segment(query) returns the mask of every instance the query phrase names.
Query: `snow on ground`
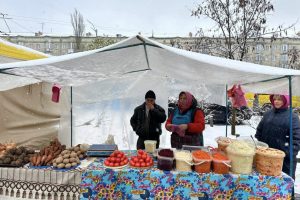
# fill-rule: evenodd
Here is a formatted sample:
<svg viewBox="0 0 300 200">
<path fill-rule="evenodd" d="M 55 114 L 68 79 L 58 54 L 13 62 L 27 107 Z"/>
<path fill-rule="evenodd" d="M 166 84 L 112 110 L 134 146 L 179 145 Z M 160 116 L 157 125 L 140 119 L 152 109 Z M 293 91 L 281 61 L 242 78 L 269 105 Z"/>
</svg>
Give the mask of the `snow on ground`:
<svg viewBox="0 0 300 200">
<path fill-rule="evenodd" d="M 120 149 L 135 149 L 136 147 L 137 136 L 132 130 L 130 123 L 130 119 L 133 113 L 133 108 L 137 105 L 135 102 L 135 106 L 129 104 L 123 105 L 109 103 L 105 104 L 86 104 L 83 106 L 79 106 L 74 110 L 75 119 L 74 144 L 83 143 L 93 144 L 100 143 L 104 143 L 108 137 L 109 134 L 114 136 L 114 140 Z M 219 136 L 225 136 L 226 132 L 226 125 L 214 125 L 211 128 L 207 123 L 204 133 L 204 145 L 216 147 L 217 145 L 215 138 Z M 259 117 L 253 117 L 243 125 L 236 126 L 236 133 L 242 136 L 254 136 L 256 130 L 255 129 L 259 121 Z M 161 136 L 161 142 L 160 147 L 171 147 L 170 142 L 170 133 L 165 130 L 164 126 L 162 126 L 163 132 Z M 296 173 L 295 192 L 300 194 L 300 165 L 298 162 Z M 229 125 L 227 132 L 229 137 L 235 138 L 236 137 L 231 135 L 231 129 Z"/>
</svg>

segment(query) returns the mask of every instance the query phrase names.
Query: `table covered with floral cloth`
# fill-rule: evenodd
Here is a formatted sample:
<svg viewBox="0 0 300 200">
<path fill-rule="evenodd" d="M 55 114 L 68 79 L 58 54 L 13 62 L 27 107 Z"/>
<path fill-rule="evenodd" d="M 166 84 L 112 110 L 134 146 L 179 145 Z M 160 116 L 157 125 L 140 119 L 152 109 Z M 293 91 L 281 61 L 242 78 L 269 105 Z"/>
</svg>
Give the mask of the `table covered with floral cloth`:
<svg viewBox="0 0 300 200">
<path fill-rule="evenodd" d="M 86 171 L 82 174 L 80 199 L 159 199 L 248 199 L 283 199 L 291 199 L 294 182 L 292 178 L 284 174 L 278 177 L 268 176 L 261 175 L 255 172 L 249 175 L 224 174 L 224 175 L 212 173 L 204 174 L 199 174 L 195 172 L 162 171 L 155 167 L 148 169 L 138 169 L 127 166 L 119 170 L 107 168 L 103 166 L 103 159 L 98 159 L 89 165 Z"/>
</svg>

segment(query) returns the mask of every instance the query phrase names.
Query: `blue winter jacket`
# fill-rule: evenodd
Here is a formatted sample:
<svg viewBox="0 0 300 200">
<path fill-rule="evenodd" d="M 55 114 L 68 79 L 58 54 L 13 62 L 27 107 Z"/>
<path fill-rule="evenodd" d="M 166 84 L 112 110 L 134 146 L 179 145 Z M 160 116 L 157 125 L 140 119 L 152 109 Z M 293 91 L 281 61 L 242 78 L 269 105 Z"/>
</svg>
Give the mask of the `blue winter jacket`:
<svg viewBox="0 0 300 200">
<path fill-rule="evenodd" d="M 265 113 L 257 128 L 255 137 L 260 141 L 267 143 L 269 147 L 278 149 L 284 151 L 286 154 L 286 156 L 289 156 L 289 150 L 290 152 L 289 146 L 290 142 L 289 137 L 290 133 L 289 132 L 290 128 L 289 119 L 289 111 L 287 108 L 281 109 L 275 109 L 273 108 Z M 295 157 L 300 149 L 300 132 L 299 117 L 294 112 L 292 117 L 293 139 L 293 154 Z"/>
</svg>

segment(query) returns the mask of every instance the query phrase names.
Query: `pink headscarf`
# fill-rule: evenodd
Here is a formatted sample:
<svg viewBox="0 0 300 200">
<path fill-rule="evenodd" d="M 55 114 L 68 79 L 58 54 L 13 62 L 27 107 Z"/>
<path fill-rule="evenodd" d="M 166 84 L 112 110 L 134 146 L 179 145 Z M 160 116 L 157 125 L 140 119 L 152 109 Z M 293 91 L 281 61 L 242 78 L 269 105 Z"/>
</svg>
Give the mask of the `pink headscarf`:
<svg viewBox="0 0 300 200">
<path fill-rule="evenodd" d="M 288 107 L 290 104 L 289 95 L 280 95 L 283 101 L 283 106 L 282 104 L 281 108 L 288 108 Z M 269 96 L 270 100 L 270 101 L 273 107 L 276 107 L 274 106 L 274 102 L 273 98 L 275 94 L 273 94 Z"/>
<path fill-rule="evenodd" d="M 185 104 L 179 101 L 178 102 L 178 106 L 180 111 L 183 112 L 187 111 L 192 105 L 193 95 L 190 93 L 186 91 L 182 91 L 181 93 L 180 91 L 179 98 L 180 96 L 180 95 L 185 94 L 186 96 L 186 100 Z"/>
</svg>

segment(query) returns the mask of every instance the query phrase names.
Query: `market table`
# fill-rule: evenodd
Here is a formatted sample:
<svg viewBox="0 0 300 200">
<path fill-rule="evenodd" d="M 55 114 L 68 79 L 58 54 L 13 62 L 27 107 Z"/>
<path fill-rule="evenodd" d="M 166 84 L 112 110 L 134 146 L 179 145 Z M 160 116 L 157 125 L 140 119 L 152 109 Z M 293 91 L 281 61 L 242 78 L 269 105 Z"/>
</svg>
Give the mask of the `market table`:
<svg viewBox="0 0 300 200">
<path fill-rule="evenodd" d="M 82 180 L 80 185 L 81 189 L 80 199 L 147 199 L 162 199 L 166 197 L 168 199 L 253 199 L 291 199 L 292 189 L 294 186 L 294 182 L 292 178 L 285 174 L 278 177 L 268 176 L 264 176 L 254 172 L 249 175 L 226 174 L 224 175 L 212 173 L 204 174 L 199 174 L 195 172 L 187 172 L 163 171 L 156 168 L 146 169 L 136 169 L 128 166 L 124 168 L 117 170 L 110 169 L 103 166 L 103 159 L 97 159 L 82 173 Z"/>
<path fill-rule="evenodd" d="M 45 168 L 37 168 L 35 169 L 31 168 L 27 165 L 22 168 L 14 168 L 0 167 L 0 200 L 17 199 L 47 199 L 45 200 L 63 199 L 67 200 L 68 199 L 72 200 L 79 199 L 79 193 L 80 189 L 79 185 L 81 181 L 81 175 L 85 168 L 94 160 L 83 160 L 79 166 L 72 170 L 56 170 L 51 167 Z"/>
</svg>

